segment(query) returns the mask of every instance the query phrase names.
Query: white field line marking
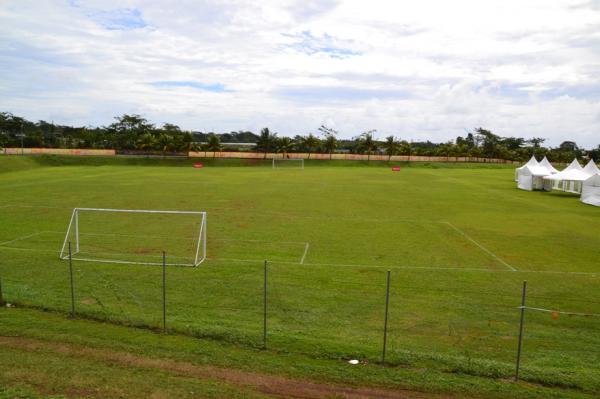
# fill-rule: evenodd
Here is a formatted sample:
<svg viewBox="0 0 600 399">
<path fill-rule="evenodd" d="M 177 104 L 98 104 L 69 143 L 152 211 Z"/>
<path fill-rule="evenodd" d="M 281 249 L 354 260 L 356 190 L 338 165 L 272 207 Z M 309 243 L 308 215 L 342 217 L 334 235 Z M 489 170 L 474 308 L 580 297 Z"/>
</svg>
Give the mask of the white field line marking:
<svg viewBox="0 0 600 399">
<path fill-rule="evenodd" d="M 507 263 L 492 252 L 472 238 L 463 231 L 451 223 L 446 221 L 445 223 L 467 239 L 500 263 L 507 267 L 512 271 L 517 271 L 517 269 Z"/>
<path fill-rule="evenodd" d="M 99 263 L 122 264 L 144 265 L 161 266 L 164 264 L 161 262 L 149 262 L 118 260 L 107 260 L 91 258 L 86 258 L 72 257 L 72 260 Z M 177 266 L 194 267 L 193 263 L 182 264 L 184 263 L 165 263 L 165 266 Z M 68 259 L 67 257 L 63 259 Z"/>
<path fill-rule="evenodd" d="M 68 209 L 70 208 L 60 207 L 51 206 L 37 205 L 33 205 L 15 204 L 9 204 L 1 206 L 0 207 L 1 208 L 17 207 L 22 208 L 39 208 L 58 209 Z"/>
<path fill-rule="evenodd" d="M 87 256 L 91 257 L 103 255 L 110 256 L 114 255 L 125 256 L 137 256 L 145 258 L 151 258 L 162 259 L 162 254 L 157 253 L 153 254 L 145 254 L 141 255 L 132 253 L 112 252 L 91 252 L 77 252 L 74 254 Z M 176 258 L 190 260 L 193 258 L 188 256 L 167 255 L 167 258 Z M 64 259 L 68 259 L 68 255 L 65 255 Z M 77 258 L 72 258 L 75 259 Z"/>
<path fill-rule="evenodd" d="M 11 250 L 24 251 L 37 252 L 53 254 L 60 254 L 60 251 L 49 250 L 33 248 L 10 247 L 8 247 L 10 246 L 0 246 L 0 249 L 5 250 Z"/>
<path fill-rule="evenodd" d="M 399 265 L 376 265 L 354 264 L 319 263 L 303 263 L 304 266 L 318 266 L 352 268 L 403 269 L 408 270 L 438 270 L 476 272 L 499 273 L 528 273 L 551 274 L 572 275 L 591 276 L 593 277 L 600 276 L 600 272 L 573 272 L 565 271 L 543 270 L 499 270 L 487 268 L 444 267 Z M 218 258 L 209 257 L 208 260 L 213 261 L 249 263 L 263 262 L 265 260 L 259 259 Z M 269 263 L 289 265 L 300 265 L 300 262 L 285 261 L 269 260 Z"/>
<path fill-rule="evenodd" d="M 39 235 L 46 234 L 54 234 L 58 233 L 65 234 L 61 232 L 51 231 L 41 231 L 24 236 L 8 241 L 0 243 L 0 247 L 4 249 L 8 249 L 28 251 L 33 251 L 51 253 L 61 253 L 61 251 L 47 250 L 36 248 L 29 248 L 11 247 L 7 245 L 18 241 L 22 241 Z M 114 255 L 135 256 L 135 254 L 128 253 L 112 252 L 95 252 L 89 254 L 90 256 L 99 255 Z M 168 258 L 191 259 L 189 256 L 185 256 L 169 255 Z M 162 254 L 157 254 L 151 255 L 145 254 L 143 255 L 149 258 L 162 258 Z M 78 252 L 80 255 L 87 254 L 86 252 Z M 75 260 L 77 259 L 74 257 L 72 258 Z"/>
<path fill-rule="evenodd" d="M 60 254 L 61 251 L 50 250 L 35 248 L 28 248 L 16 247 L 4 246 L 0 245 L 0 249 L 35 252 L 45 253 L 52 254 Z M 121 255 L 130 256 L 133 254 L 121 253 L 95 252 L 97 253 L 90 254 L 91 256 L 98 255 Z M 168 258 L 191 259 L 191 257 L 170 255 Z M 154 258 L 161 259 L 163 255 L 145 255 L 149 258 Z M 84 252 L 80 252 L 76 254 L 87 254 Z M 72 260 L 77 260 L 77 258 L 73 256 Z M 101 262 L 101 259 L 96 261 Z M 67 260 L 67 257 L 63 258 Z M 169 263 L 166 264 L 169 265 Z"/>
<path fill-rule="evenodd" d="M 304 261 L 308 253 L 309 247 L 309 242 L 306 242 L 304 252 L 301 258 L 300 263 L 300 264 L 304 264 Z"/>
<path fill-rule="evenodd" d="M 514 271 L 508 270 L 498 270 L 486 268 L 472 268 L 450 267 L 403 266 L 399 265 L 392 266 L 378 265 L 344 264 L 322 263 L 304 263 L 303 266 L 326 266 L 330 267 L 359 268 L 394 269 L 405 270 L 427 270 L 425 271 L 437 270 L 475 272 L 498 273 L 520 273 L 529 274 L 533 273 L 544 274 L 572 275 L 589 276 L 595 277 L 600 276 L 600 272 L 576 272 L 545 270 L 518 270 Z M 219 258 L 207 257 L 207 261 L 224 262 L 253 263 L 262 263 L 265 259 L 248 259 L 226 258 Z M 60 251 L 47 250 L 32 248 L 25 248 L 2 246 L 0 250 L 8 250 L 27 251 L 54 254 L 60 254 Z M 297 262 L 271 260 L 270 263 L 288 265 L 301 265 Z"/>
<path fill-rule="evenodd" d="M 594 313 L 582 313 L 576 312 L 562 311 L 549 309 L 532 307 L 524 306 L 519 306 L 518 309 L 525 309 L 538 311 L 552 313 L 556 313 L 574 316 L 593 317 L 600 317 L 600 314 Z"/>
<path fill-rule="evenodd" d="M 16 238 L 15 239 L 3 242 L 0 243 L 0 246 L 2 246 L 13 243 L 18 241 L 25 240 L 32 237 L 43 234 L 44 232 L 43 230 L 42 232 L 38 232 L 34 233 L 24 236 Z"/>
</svg>

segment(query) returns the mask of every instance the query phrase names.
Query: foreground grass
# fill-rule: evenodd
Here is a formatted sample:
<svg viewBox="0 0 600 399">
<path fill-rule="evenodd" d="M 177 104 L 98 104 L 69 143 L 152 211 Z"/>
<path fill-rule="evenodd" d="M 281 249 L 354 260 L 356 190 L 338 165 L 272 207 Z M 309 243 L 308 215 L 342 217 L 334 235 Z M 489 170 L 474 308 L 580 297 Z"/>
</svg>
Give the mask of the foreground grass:
<svg viewBox="0 0 600 399">
<path fill-rule="evenodd" d="M 0 310 L 0 337 L 24 340 L 24 345 L 11 345 L 9 340 L 0 340 L 0 386 L 0 395 L 11 397 L 77 396 L 88 397 L 261 397 L 270 395 L 260 391 L 260 382 L 236 385 L 218 378 L 201 378 L 184 372 L 193 365 L 232 369 L 267 375 L 279 375 L 307 381 L 324 382 L 353 387 L 391 388 L 395 391 L 405 390 L 408 397 L 421 397 L 418 392 L 462 397 L 513 398 L 591 398 L 595 395 L 569 389 L 552 388 L 526 383 L 515 383 L 508 380 L 477 377 L 456 372 L 444 372 L 418 367 L 384 367 L 374 364 L 352 366 L 343 361 L 316 359 L 310 357 L 269 351 L 246 349 L 216 341 L 195 339 L 183 336 L 167 336 L 147 331 L 122 327 L 84 320 L 69 320 L 60 314 L 13 308 Z M 191 366 L 175 370 L 149 367 L 146 363 L 134 361 L 145 358 L 184 362 Z M 81 348 L 86 354 L 95 349 L 112 356 L 107 360 L 92 356 L 78 355 L 74 348 Z M 122 364 L 114 359 L 117 352 L 128 363 Z M 58 346 L 37 345 L 32 341 L 58 344 Z"/>
<path fill-rule="evenodd" d="M 513 376 L 521 283 L 529 280 L 529 306 L 587 313 L 600 313 L 597 274 L 598 236 L 593 226 L 598 209 L 583 205 L 573 196 L 515 191 L 511 169 L 497 165 L 412 165 L 392 173 L 386 163 L 372 163 L 367 167 L 332 167 L 318 160 L 302 171 L 288 170 L 274 171 L 266 167 L 219 167 L 245 165 L 238 160 L 207 160 L 205 170 L 191 169 L 189 160 L 128 158 L 0 157 L 0 165 L 11 172 L 0 175 L 0 274 L 8 300 L 24 306 L 68 312 L 70 304 L 67 268 L 56 256 L 73 206 L 151 209 L 197 209 L 209 212 L 209 260 L 197 269 L 177 268 L 168 269 L 168 327 L 171 332 L 201 338 L 204 343 L 258 356 L 262 341 L 262 259 L 269 259 L 268 353 L 274 365 L 261 371 L 340 381 L 413 388 L 443 392 L 491 392 L 497 388 L 507 397 L 503 381 Z M 518 394 L 544 397 L 552 386 L 556 395 L 591 395 L 600 393 L 600 319 L 571 317 L 527 312 L 522 377 L 534 387 Z M 162 321 L 161 270 L 150 267 L 75 262 L 76 310 L 80 316 L 131 326 L 158 328 Z M 386 270 L 392 270 L 387 361 L 389 368 L 377 366 L 381 352 Z M 352 357 L 367 361 L 377 372 L 365 374 L 336 367 Z M 322 369 L 299 374 L 287 359 L 301 359 Z M 304 262 L 300 262 L 306 243 L 311 243 Z M 46 329 L 42 323 L 37 336 L 44 337 Z M 158 356 L 170 356 L 171 346 Z M 221 367 L 243 367 L 216 362 Z"/>
</svg>

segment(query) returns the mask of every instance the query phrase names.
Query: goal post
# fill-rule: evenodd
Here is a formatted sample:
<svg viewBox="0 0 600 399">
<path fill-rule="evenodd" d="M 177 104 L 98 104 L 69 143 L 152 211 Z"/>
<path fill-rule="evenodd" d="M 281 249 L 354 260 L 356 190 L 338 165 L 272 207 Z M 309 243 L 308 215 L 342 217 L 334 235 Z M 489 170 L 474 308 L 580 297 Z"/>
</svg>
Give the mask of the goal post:
<svg viewBox="0 0 600 399">
<path fill-rule="evenodd" d="M 106 263 L 162 265 L 162 252 L 166 252 L 168 261 L 167 265 L 178 266 L 198 266 L 206 259 L 207 243 L 207 212 L 193 211 L 144 210 L 111 209 L 103 208 L 73 208 L 59 256 L 63 261 L 70 257 L 75 260 Z M 71 246 L 71 252 L 69 255 L 69 242 Z"/>
<path fill-rule="evenodd" d="M 300 169 L 304 169 L 304 159 L 300 158 L 272 158 L 272 169 L 285 168 Z"/>
</svg>

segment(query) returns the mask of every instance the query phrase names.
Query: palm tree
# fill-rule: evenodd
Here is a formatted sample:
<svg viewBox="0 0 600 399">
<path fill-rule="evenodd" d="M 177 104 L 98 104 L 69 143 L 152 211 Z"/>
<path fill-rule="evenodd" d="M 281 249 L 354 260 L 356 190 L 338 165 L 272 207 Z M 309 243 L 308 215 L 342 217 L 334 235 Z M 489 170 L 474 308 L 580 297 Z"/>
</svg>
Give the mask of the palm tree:
<svg viewBox="0 0 600 399">
<path fill-rule="evenodd" d="M 187 152 L 193 151 L 194 143 L 192 134 L 189 132 L 185 132 L 181 134 L 180 133 L 179 146 L 179 150 Z"/>
<path fill-rule="evenodd" d="M 220 139 L 217 135 L 213 134 L 209 134 L 207 140 L 206 149 L 213 152 L 213 158 L 217 157 L 216 156 L 216 152 L 218 152 L 222 150 L 222 146 L 220 140 Z"/>
<path fill-rule="evenodd" d="M 173 143 L 173 137 L 167 134 L 163 133 L 161 133 L 156 139 L 156 141 L 157 145 L 164 155 L 170 150 L 172 149 Z"/>
<path fill-rule="evenodd" d="M 367 151 L 368 157 L 368 161 L 370 161 L 370 156 L 375 149 L 377 149 L 377 143 L 374 139 L 373 134 L 377 131 L 374 129 L 363 133 L 358 137 L 359 145 Z"/>
<path fill-rule="evenodd" d="M 306 136 L 302 137 L 300 143 L 308 149 L 308 159 L 310 159 L 311 152 L 319 146 L 320 142 L 320 140 L 315 136 L 311 133 L 310 133 Z"/>
<path fill-rule="evenodd" d="M 155 148 L 157 143 L 155 138 L 152 134 L 148 133 L 146 133 L 141 135 L 138 139 L 136 143 L 136 148 L 139 150 L 146 151 L 151 150 Z"/>
<path fill-rule="evenodd" d="M 389 162 L 390 161 L 392 156 L 398 154 L 400 150 L 401 143 L 393 136 L 388 136 L 382 146 L 385 150 L 386 154 L 389 156 L 388 161 Z"/>
<path fill-rule="evenodd" d="M 268 127 L 264 127 L 266 128 L 261 129 L 260 135 L 258 140 L 256 144 L 256 149 L 259 151 L 264 152 L 264 159 L 266 159 L 267 153 L 272 150 L 276 142 L 276 138 L 277 134 L 275 133 L 271 133 Z"/>
<path fill-rule="evenodd" d="M 293 150 L 295 145 L 295 143 L 291 138 L 287 137 L 281 137 L 283 138 L 279 138 L 276 142 L 276 148 L 277 152 L 281 152 L 283 154 L 283 158 L 287 158 L 287 153 Z"/>
<path fill-rule="evenodd" d="M 338 133 L 338 131 L 332 128 L 329 128 L 324 125 L 321 125 L 318 130 L 323 134 L 325 138 L 323 142 L 325 149 L 330 155 L 330 160 L 332 159 L 332 155 L 338 145 L 338 142 L 336 136 Z"/>
<path fill-rule="evenodd" d="M 329 153 L 330 157 L 330 161 L 332 159 L 332 155 L 333 153 L 336 149 L 338 145 L 338 143 L 337 138 L 333 135 L 328 135 L 323 142 L 325 150 Z"/>
</svg>

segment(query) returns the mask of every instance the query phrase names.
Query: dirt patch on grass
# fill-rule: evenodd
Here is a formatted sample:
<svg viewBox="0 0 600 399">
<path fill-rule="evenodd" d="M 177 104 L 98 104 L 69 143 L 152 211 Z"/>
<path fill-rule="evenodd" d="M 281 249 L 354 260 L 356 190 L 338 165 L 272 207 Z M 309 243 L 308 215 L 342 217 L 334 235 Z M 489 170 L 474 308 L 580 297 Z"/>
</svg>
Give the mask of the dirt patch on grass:
<svg viewBox="0 0 600 399">
<path fill-rule="evenodd" d="M 133 248 L 132 251 L 133 253 L 140 254 L 146 254 L 161 253 L 161 251 L 155 248 Z"/>
<path fill-rule="evenodd" d="M 159 370 L 196 378 L 218 380 L 236 386 L 242 386 L 253 389 L 264 394 L 287 398 L 336 398 L 359 399 L 379 398 L 388 399 L 450 398 L 447 396 L 407 391 L 362 387 L 350 387 L 338 385 L 332 385 L 288 378 L 274 375 L 268 375 L 237 370 L 195 365 L 191 363 L 164 359 L 150 358 L 129 353 L 86 347 L 63 343 L 56 343 L 20 337 L 0 337 L 0 344 L 7 347 L 30 351 L 47 351 L 69 356 L 81 357 L 103 362 L 119 364 L 123 366 Z M 94 395 L 90 392 L 65 392 L 69 396 L 74 393 L 78 396 L 89 394 Z"/>
</svg>

